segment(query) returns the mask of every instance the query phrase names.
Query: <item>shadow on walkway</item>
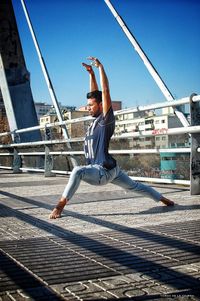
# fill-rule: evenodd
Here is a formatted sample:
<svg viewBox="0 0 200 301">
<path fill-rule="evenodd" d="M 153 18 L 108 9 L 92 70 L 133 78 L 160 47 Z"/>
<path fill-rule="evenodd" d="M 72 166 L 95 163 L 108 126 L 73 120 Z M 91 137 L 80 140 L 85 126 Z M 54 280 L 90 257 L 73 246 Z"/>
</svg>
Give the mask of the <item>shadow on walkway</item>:
<svg viewBox="0 0 200 301">
<path fill-rule="evenodd" d="M 108 237 L 108 235 L 104 236 L 104 232 L 94 238 L 94 236 L 78 234 L 71 231 L 68 231 L 60 226 L 39 219 L 24 213 L 19 210 L 13 209 L 5 205 L 0 205 L 1 212 L 7 212 L 6 216 L 12 216 L 20 220 L 45 231 L 53 235 L 51 238 L 52 241 L 57 243 L 65 249 L 69 247 L 68 244 L 70 244 L 72 252 L 75 245 L 82 250 L 98 255 L 99 257 L 109 261 L 114 261 L 117 265 L 122 266 L 130 270 L 131 268 L 135 272 L 143 273 L 147 276 L 152 277 L 165 285 L 170 284 L 173 288 L 179 290 L 182 288 L 196 287 L 200 285 L 200 282 L 192 276 L 188 275 L 170 268 L 170 261 L 173 267 L 178 264 L 173 258 L 169 259 L 167 263 L 160 263 L 153 260 L 142 257 L 136 253 L 123 250 L 123 246 L 120 244 L 117 248 L 112 239 L 112 234 L 115 232 L 109 232 L 110 236 L 109 242 L 99 239 L 102 237 Z M 135 239 L 139 238 L 161 246 L 166 246 L 180 250 L 189 252 L 197 256 L 200 254 L 200 246 L 177 238 L 164 236 L 157 233 L 150 232 L 145 229 L 137 228 L 132 228 L 120 225 L 89 216 L 65 210 L 64 212 L 65 216 L 71 217 L 89 222 L 92 224 L 97 224 L 108 228 L 124 234 L 128 235 L 130 245 L 135 246 Z M 1 192 L 1 194 L 10 198 L 16 199 L 24 202 L 30 204 L 50 210 L 53 208 L 47 204 L 30 199 L 22 197 L 6 192 Z M 173 275 L 171 282 L 163 277 L 160 276 L 160 272 L 167 275 Z M 1 248 L 6 250 L 5 241 L 1 244 Z M 85 255 L 80 252 L 81 257 Z M 187 264 L 187 260 L 185 260 L 184 264 Z M 87 279 L 91 279 L 89 274 Z M 60 239 L 57 242 L 56 237 Z M 179 264 L 183 264 L 181 261 Z"/>
</svg>

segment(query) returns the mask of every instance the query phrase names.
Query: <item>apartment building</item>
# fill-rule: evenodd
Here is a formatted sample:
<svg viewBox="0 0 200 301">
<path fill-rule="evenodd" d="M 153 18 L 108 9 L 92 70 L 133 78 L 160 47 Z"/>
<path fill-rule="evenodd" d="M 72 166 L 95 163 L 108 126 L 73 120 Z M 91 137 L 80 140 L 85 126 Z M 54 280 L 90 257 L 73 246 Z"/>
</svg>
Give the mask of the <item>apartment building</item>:
<svg viewBox="0 0 200 301">
<path fill-rule="evenodd" d="M 44 102 L 36 102 L 34 103 L 35 107 L 38 120 L 40 120 L 40 118 L 44 115 L 46 115 L 51 109 L 52 107 L 53 106 Z"/>
<path fill-rule="evenodd" d="M 40 120 L 40 118 L 45 115 L 49 113 L 50 112 L 55 113 L 55 109 L 53 105 L 51 104 L 49 104 L 45 102 L 34 102 L 35 107 L 38 120 L 39 122 Z M 59 106 L 61 110 L 70 110 L 72 111 L 76 109 L 76 107 L 72 106 L 65 106 L 60 103 L 59 102 Z"/>
<path fill-rule="evenodd" d="M 85 135 L 86 130 L 88 126 L 88 121 L 80 121 L 82 122 L 75 123 L 71 123 L 67 124 L 67 130 L 70 137 L 81 137 Z M 88 111 L 65 110 L 62 110 L 63 119 L 66 120 L 70 120 L 74 119 L 88 116 Z M 55 110 L 50 110 L 48 113 L 40 118 L 40 124 L 41 126 L 45 126 L 46 124 L 58 122 L 57 114 L 56 114 Z M 62 128 L 59 126 L 55 126 L 57 127 L 54 127 L 53 131 L 55 135 L 58 134 L 58 138 L 62 136 Z"/>
<path fill-rule="evenodd" d="M 153 135 L 154 136 L 144 137 L 142 135 L 139 137 L 133 137 L 130 142 L 130 146 L 136 148 L 160 148 L 177 147 L 181 147 L 185 146 L 188 142 L 188 135 L 174 135 L 168 136 L 167 133 L 168 129 L 171 128 L 182 127 L 181 123 L 177 116 L 172 113 L 166 114 L 157 115 L 153 112 L 135 112 L 133 113 L 129 113 L 116 116 L 116 127 L 115 134 L 116 136 L 125 134 L 126 133 L 131 133 L 143 131 L 152 131 Z"/>
</svg>

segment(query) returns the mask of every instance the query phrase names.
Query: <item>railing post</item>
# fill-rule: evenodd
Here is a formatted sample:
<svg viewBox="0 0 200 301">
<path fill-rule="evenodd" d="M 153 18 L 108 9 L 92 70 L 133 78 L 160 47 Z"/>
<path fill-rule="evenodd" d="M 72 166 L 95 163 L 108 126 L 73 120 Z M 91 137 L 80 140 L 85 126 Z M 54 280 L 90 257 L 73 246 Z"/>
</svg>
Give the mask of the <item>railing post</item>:
<svg viewBox="0 0 200 301">
<path fill-rule="evenodd" d="M 51 172 L 53 168 L 53 156 L 49 154 L 50 150 L 48 146 L 45 146 L 45 162 L 44 167 L 45 171 L 44 173 L 45 177 L 51 177 L 56 175 Z"/>
<path fill-rule="evenodd" d="M 18 152 L 16 148 L 14 148 L 13 157 L 13 164 L 12 162 L 13 173 L 20 173 L 23 172 L 19 169 L 22 167 L 22 163 L 21 156 L 18 155 Z"/>
<path fill-rule="evenodd" d="M 22 167 L 22 161 L 21 156 L 18 155 L 18 151 L 17 148 L 14 148 L 13 153 L 13 164 L 12 162 L 13 173 L 20 173 L 23 172 L 19 169 Z M 20 138 L 19 134 L 14 131 L 13 138 L 14 143 L 20 143 Z"/>
<path fill-rule="evenodd" d="M 44 167 L 45 171 L 44 173 L 45 177 L 51 177 L 56 175 L 51 172 L 53 168 L 53 156 L 49 155 L 50 149 L 46 144 L 45 146 L 45 158 Z M 45 126 L 45 140 L 52 140 L 52 132 L 50 127 L 47 127 L 47 123 Z"/>
<path fill-rule="evenodd" d="M 200 145 L 200 133 L 194 133 L 192 134 L 191 135 L 191 147 L 190 168 L 190 176 L 191 186 L 190 191 L 191 195 L 200 195 L 200 154 L 197 150 Z M 192 98 L 197 94 L 193 93 L 190 97 L 190 106 L 191 122 L 191 126 L 195 126 L 200 125 L 200 103 L 198 102 L 193 102 Z"/>
</svg>

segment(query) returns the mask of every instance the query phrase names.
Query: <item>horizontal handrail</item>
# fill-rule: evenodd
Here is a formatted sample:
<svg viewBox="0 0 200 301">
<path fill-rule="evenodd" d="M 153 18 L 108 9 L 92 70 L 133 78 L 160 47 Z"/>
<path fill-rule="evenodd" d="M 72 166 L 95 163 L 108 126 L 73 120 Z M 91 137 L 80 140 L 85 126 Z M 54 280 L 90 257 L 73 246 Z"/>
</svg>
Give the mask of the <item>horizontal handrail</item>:
<svg viewBox="0 0 200 301">
<path fill-rule="evenodd" d="M 166 128 L 158 129 L 143 131 L 139 131 L 131 133 L 126 133 L 120 134 L 118 137 L 117 135 L 113 138 L 124 138 L 141 137 L 155 136 L 172 135 L 190 133 L 199 133 L 200 131 L 200 126 L 190 126 L 188 127 L 170 128 Z"/>
<path fill-rule="evenodd" d="M 4 166 L 2 165 L 1 164 L 0 169 L 5 169 L 12 170 L 13 168 L 8 166 Z"/>
<path fill-rule="evenodd" d="M 184 185 L 190 185 L 190 181 L 188 180 L 184 180 L 168 179 L 145 177 L 140 177 L 130 176 L 130 178 L 136 181 L 148 182 L 157 183 L 161 183 Z M 46 171 L 44 169 L 32 168 L 20 168 L 21 171 L 40 172 L 43 173 Z M 55 170 L 50 171 L 54 174 L 69 175 L 72 173 L 68 171 Z M 0 169 L 13 169 L 10 167 L 4 166 L 0 166 Z"/>
<path fill-rule="evenodd" d="M 165 102 L 161 102 L 149 105 L 142 106 L 138 106 L 135 108 L 129 108 L 116 111 L 115 110 L 115 115 L 119 115 L 123 114 L 134 113 L 138 112 L 154 110 L 163 108 L 172 107 L 190 103 L 190 97 L 186 97 L 179 99 Z M 199 102 L 200 100 L 200 95 L 195 95 L 197 96 L 193 96 L 192 101 L 195 102 Z"/>
<path fill-rule="evenodd" d="M 133 180 L 138 181 L 148 182 L 159 183 L 171 184 L 186 185 L 190 185 L 190 181 L 188 180 L 183 180 L 169 179 L 163 178 L 165 179 L 160 178 L 156 178 L 140 177 L 131 177 Z"/>
<path fill-rule="evenodd" d="M 190 185 L 190 181 L 189 180 L 185 180 L 167 179 L 146 177 L 140 177 L 130 176 L 130 178 L 136 181 L 148 182 L 159 183 L 184 185 Z M 40 172 L 44 172 L 44 169 L 30 168 L 20 168 L 21 171 L 25 171 Z M 72 174 L 71 173 L 70 171 L 52 170 L 51 172 L 55 174 L 68 175 Z"/>
<path fill-rule="evenodd" d="M 141 106 L 136 107 L 138 108 L 132 108 L 119 110 L 114 112 L 115 116 L 125 114 L 137 112 L 147 111 L 152 110 L 169 107 L 177 106 L 182 104 L 186 104 L 190 102 L 190 97 L 186 97 L 184 98 L 179 99 L 172 101 L 168 102 L 170 101 L 160 103 L 156 103 L 151 105 Z M 84 121 L 89 121 L 93 119 L 93 118 L 89 116 L 85 116 L 87 117 L 84 117 L 68 120 L 61 122 L 56 122 L 43 125 L 40 125 L 32 127 L 21 129 L 16 130 L 11 132 L 0 133 L 0 137 L 1 137 L 14 134 L 22 133 L 36 130 L 41 129 L 49 128 L 57 126 L 59 126 L 76 123 Z M 196 102 L 200 101 L 200 95 L 195 95 L 197 96 L 193 96 L 192 101 Z"/>
<path fill-rule="evenodd" d="M 200 126 L 189 126 L 189 127 L 169 128 L 157 129 L 145 131 L 140 131 L 128 133 L 125 133 L 118 135 L 113 136 L 112 139 L 119 139 L 128 138 L 141 137 L 157 136 L 168 135 L 172 135 L 190 133 L 199 133 L 200 131 Z M 15 143 L 0 145 L 0 149 L 2 148 L 15 147 L 32 146 L 53 144 L 71 142 L 80 142 L 84 140 L 84 136 L 79 138 L 72 138 L 65 140 L 46 140 L 34 142 L 19 143 Z"/>
<path fill-rule="evenodd" d="M 170 153 L 190 153 L 192 149 L 188 148 L 169 148 L 167 149 L 130 149 L 110 150 L 109 153 L 112 154 L 151 154 Z M 50 150 L 49 155 L 84 155 L 84 151 L 51 151 Z M 21 156 L 36 156 L 45 155 L 45 151 L 41 152 L 18 152 L 18 155 Z M 13 153 L 0 153 L 0 156 L 12 156 L 15 154 Z"/>
</svg>

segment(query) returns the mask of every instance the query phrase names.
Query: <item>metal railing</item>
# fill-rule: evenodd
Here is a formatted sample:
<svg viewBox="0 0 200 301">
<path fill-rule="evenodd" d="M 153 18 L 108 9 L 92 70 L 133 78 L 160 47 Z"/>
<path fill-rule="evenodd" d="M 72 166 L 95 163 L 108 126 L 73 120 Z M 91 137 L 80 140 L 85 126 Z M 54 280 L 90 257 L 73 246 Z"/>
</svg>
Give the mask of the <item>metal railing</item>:
<svg viewBox="0 0 200 301">
<path fill-rule="evenodd" d="M 54 151 L 56 150 L 50 150 L 50 147 L 60 144 L 64 145 L 67 143 L 71 143 L 75 144 L 84 141 L 84 137 L 75 137 L 77 138 L 53 139 L 33 142 L 17 143 L 13 142 L 9 144 L 0 144 L 0 157 L 13 157 L 12 164 L 9 166 L 1 165 L 0 168 L 5 169 L 12 169 L 15 171 L 26 171 L 43 172 L 46 176 L 51 175 L 56 173 L 61 174 L 69 174 L 71 171 L 61 170 L 53 170 L 52 157 L 57 156 L 83 156 L 84 152 L 81 150 L 74 150 L 76 149 Z M 169 128 L 161 129 L 139 130 L 128 133 L 114 134 L 112 140 L 118 141 L 121 139 L 131 139 L 139 137 L 150 137 L 188 134 L 190 135 L 194 134 L 200 136 L 200 125 L 191 125 L 186 127 Z M 192 97 L 188 97 L 168 102 L 170 101 L 144 106 L 139 106 L 135 108 L 124 109 L 119 111 L 115 111 L 116 121 L 116 125 L 120 124 L 117 117 L 122 115 L 147 111 L 187 104 L 200 102 L 200 95 L 196 95 Z M 171 153 L 191 153 L 191 147 L 183 147 L 179 148 L 164 148 L 138 149 L 134 148 L 128 149 L 110 149 L 110 153 L 114 155 L 154 154 Z M 21 133 L 27 132 L 39 129 L 45 131 L 45 129 L 66 125 L 66 126 L 82 122 L 87 122 L 93 119 L 90 117 L 83 117 L 75 119 L 47 124 L 42 126 L 36 126 L 17 130 L 13 132 L 8 132 L 0 133 L 0 138 L 6 136 L 13 136 L 15 137 Z M 172 179 L 148 177 L 137 177 L 133 176 L 132 178 L 136 180 L 160 183 L 172 183 L 186 185 L 190 185 L 191 180 Z M 28 156 L 40 156 L 44 157 L 44 168 L 36 168 L 24 167 L 21 158 Z M 39 146 L 44 147 L 43 151 L 35 151 L 31 149 Z M 197 146 L 196 153 L 200 153 L 200 145 Z M 25 147 L 29 149 L 29 151 L 22 151 Z M 6 149 L 7 153 L 2 151 Z M 50 165 L 46 163 L 50 161 Z"/>
</svg>

